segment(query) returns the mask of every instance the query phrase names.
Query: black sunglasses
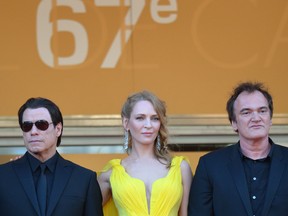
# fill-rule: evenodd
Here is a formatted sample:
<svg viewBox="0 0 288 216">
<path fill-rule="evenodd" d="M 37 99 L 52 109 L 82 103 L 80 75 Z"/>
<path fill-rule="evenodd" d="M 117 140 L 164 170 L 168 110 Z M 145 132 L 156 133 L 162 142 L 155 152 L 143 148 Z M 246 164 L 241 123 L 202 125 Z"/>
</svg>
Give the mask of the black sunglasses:
<svg viewBox="0 0 288 216">
<path fill-rule="evenodd" d="M 22 123 L 21 128 L 23 132 L 29 132 L 32 128 L 34 123 L 38 130 L 39 129 L 43 131 L 44 131 L 48 129 L 49 125 L 53 123 L 53 122 L 50 123 L 45 120 L 39 120 L 35 122 L 36 123 L 30 122 L 32 121 L 26 121 Z"/>
</svg>

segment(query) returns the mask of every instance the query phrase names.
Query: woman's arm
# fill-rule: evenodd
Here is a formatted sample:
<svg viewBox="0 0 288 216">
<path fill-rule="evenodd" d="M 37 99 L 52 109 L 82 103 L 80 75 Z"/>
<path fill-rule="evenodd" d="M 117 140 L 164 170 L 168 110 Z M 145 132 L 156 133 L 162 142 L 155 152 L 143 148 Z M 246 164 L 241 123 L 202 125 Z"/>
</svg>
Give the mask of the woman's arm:
<svg viewBox="0 0 288 216">
<path fill-rule="evenodd" d="M 110 170 L 108 170 L 108 171 L 100 173 L 98 176 L 98 183 L 99 183 L 102 195 L 102 200 L 103 198 L 102 205 L 104 206 L 110 198 L 112 193 L 111 190 L 110 180 L 110 176 L 112 171 Z"/>
<path fill-rule="evenodd" d="M 192 171 L 190 166 L 188 162 L 184 160 L 181 163 L 181 173 L 182 177 L 183 193 L 182 201 L 180 207 L 179 212 L 179 216 L 187 216 L 188 214 L 188 210 L 189 194 L 192 181 L 193 177 Z"/>
</svg>

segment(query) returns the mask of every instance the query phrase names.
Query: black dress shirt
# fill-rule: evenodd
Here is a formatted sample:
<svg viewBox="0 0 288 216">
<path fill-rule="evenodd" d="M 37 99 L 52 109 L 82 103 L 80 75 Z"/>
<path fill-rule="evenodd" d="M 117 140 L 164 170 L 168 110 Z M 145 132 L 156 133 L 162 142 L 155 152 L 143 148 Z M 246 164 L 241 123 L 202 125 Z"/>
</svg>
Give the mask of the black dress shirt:
<svg viewBox="0 0 288 216">
<path fill-rule="evenodd" d="M 267 185 L 268 184 L 269 174 L 272 156 L 273 150 L 273 145 L 271 145 L 271 148 L 269 153 L 267 157 L 255 160 L 247 157 L 242 154 L 240 148 L 240 144 L 239 146 L 239 150 L 245 172 L 248 189 L 250 197 L 250 200 L 253 211 L 253 215 L 256 216 L 261 216 L 262 214 L 262 210 L 264 205 Z"/>
</svg>

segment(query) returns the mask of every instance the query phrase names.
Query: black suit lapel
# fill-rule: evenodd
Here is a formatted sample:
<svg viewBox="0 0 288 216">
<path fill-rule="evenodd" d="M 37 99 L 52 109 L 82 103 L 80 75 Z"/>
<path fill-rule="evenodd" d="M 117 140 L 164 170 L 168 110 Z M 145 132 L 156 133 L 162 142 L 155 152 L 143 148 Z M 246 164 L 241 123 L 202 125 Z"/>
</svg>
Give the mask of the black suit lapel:
<svg viewBox="0 0 288 216">
<path fill-rule="evenodd" d="M 274 144 L 274 150 L 273 154 L 270 168 L 269 177 L 266 193 L 264 207 L 262 213 L 263 216 L 267 215 L 270 208 L 271 204 L 273 200 L 278 187 L 285 168 L 285 164 L 283 161 L 283 157 L 282 153 L 277 145 Z"/>
<path fill-rule="evenodd" d="M 36 192 L 34 182 L 29 164 L 26 153 L 23 157 L 17 160 L 13 163 L 13 166 L 18 177 L 28 198 L 32 204 L 32 205 L 37 213 L 40 215 L 40 210 L 38 204 Z"/>
<path fill-rule="evenodd" d="M 242 164 L 241 159 L 239 155 L 238 149 L 238 145 L 235 145 L 232 150 L 233 151 L 231 155 L 231 163 L 228 164 L 229 169 L 233 178 L 237 189 L 244 205 L 247 212 L 247 215 L 253 215 L 252 207 L 250 201 L 248 188 L 247 184 L 246 179 L 244 168 Z"/>
<path fill-rule="evenodd" d="M 68 162 L 65 160 L 59 155 L 59 156 L 56 167 L 52 191 L 51 192 L 50 199 L 48 203 L 49 207 L 48 205 L 47 215 L 51 215 L 59 200 L 63 192 L 72 173 L 72 167 L 69 162 Z"/>
</svg>

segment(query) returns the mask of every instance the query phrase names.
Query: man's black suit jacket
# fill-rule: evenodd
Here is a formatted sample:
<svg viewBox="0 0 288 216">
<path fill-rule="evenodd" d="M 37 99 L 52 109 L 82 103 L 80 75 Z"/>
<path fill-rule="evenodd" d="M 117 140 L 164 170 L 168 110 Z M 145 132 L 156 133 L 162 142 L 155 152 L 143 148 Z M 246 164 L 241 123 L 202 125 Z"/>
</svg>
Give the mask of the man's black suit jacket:
<svg viewBox="0 0 288 216">
<path fill-rule="evenodd" d="M 47 216 L 102 216 L 102 198 L 100 188 L 96 178 L 96 173 L 64 159 L 59 155 L 55 171 L 54 179 L 49 202 L 49 206 L 47 206 Z M 39 216 L 40 212 L 39 208 L 33 179 L 26 152 L 26 154 L 20 159 L 0 165 L 0 215 L 7 216 L 15 216 L 19 215 L 32 216 Z"/>
<path fill-rule="evenodd" d="M 190 192 L 188 216 L 253 216 L 252 208 L 249 195 L 244 169 L 239 152 L 238 144 L 237 144 L 206 154 L 200 158 L 192 184 Z M 267 188 L 263 211 L 261 216 L 288 216 L 288 148 L 275 144 L 270 140 L 274 147 L 271 162 Z"/>
</svg>

